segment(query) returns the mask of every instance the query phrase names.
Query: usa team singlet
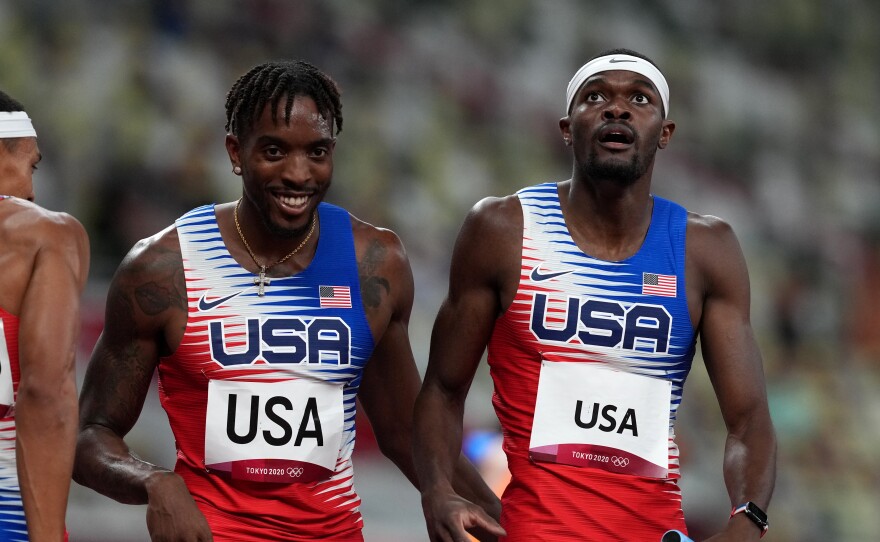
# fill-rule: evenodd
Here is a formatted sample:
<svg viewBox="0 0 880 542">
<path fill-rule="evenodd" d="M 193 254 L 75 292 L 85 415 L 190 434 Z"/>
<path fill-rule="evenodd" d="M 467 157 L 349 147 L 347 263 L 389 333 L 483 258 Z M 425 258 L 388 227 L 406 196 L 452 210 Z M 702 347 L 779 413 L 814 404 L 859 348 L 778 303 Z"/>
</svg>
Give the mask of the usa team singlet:
<svg viewBox="0 0 880 542">
<path fill-rule="evenodd" d="M 355 442 L 356 396 L 365 365 L 373 349 L 373 340 L 362 304 L 350 217 L 345 210 L 322 202 L 318 208 L 321 232 L 312 264 L 295 276 L 272 279 L 260 298 L 254 274 L 241 267 L 229 253 L 220 236 L 213 205 L 194 209 L 176 221 L 183 259 L 189 311 L 185 333 L 176 353 L 159 361 L 160 398 L 177 441 L 176 472 L 182 476 L 218 541 L 317 540 L 362 541 L 360 500 L 353 487 L 352 453 Z"/>
<path fill-rule="evenodd" d="M 23 504 L 17 474 L 14 404 L 20 378 L 18 351 L 18 338 L 19 320 L 17 316 L 11 314 L 0 308 L 0 541 L 28 541 L 28 536 Z M 0 195 L 0 202 L 12 196 Z"/>
<path fill-rule="evenodd" d="M 502 521 L 511 541 L 607 540 L 640 542 L 659 539 L 669 529 L 685 530 L 678 479 L 678 449 L 674 439 L 674 420 L 695 348 L 695 335 L 689 315 L 685 292 L 685 253 L 686 209 L 654 195 L 652 219 L 644 243 L 635 255 L 618 263 L 600 260 L 581 252 L 570 236 L 560 206 L 556 183 L 545 183 L 518 191 L 524 218 L 520 282 L 511 306 L 497 321 L 488 346 L 488 359 L 495 388 L 493 403 L 504 433 L 504 446 L 512 478 L 502 497 Z"/>
<path fill-rule="evenodd" d="M 13 407 L 20 377 L 18 353 L 18 338 L 19 320 L 17 316 L 11 314 L 0 308 L 0 541 L 28 541 L 28 536 L 23 504 L 17 474 L 15 421 Z"/>
</svg>

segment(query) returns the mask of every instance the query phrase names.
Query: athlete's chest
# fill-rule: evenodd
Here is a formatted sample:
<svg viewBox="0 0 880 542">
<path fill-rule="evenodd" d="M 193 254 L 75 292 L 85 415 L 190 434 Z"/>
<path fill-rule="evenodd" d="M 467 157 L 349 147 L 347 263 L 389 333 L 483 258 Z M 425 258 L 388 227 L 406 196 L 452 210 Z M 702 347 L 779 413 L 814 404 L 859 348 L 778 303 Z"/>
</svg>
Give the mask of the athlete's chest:
<svg viewBox="0 0 880 542">
<path fill-rule="evenodd" d="M 335 285 L 278 279 L 276 289 L 265 292 L 263 296 L 245 289 L 213 287 L 207 290 L 188 289 L 189 309 L 185 329 L 176 356 L 196 360 L 211 369 L 282 368 L 296 372 L 296 367 L 325 368 L 332 371 L 361 368 L 372 350 L 372 335 L 363 310 L 352 302 L 352 285 Z"/>
<path fill-rule="evenodd" d="M 218 232 L 212 208 L 195 210 L 178 220 L 184 280 L 186 314 L 183 333 L 175 357 L 183 361 L 201 364 L 200 370 L 318 367 L 334 371 L 362 367 L 370 355 L 373 345 L 371 326 L 366 314 L 347 216 L 328 208 L 320 212 L 322 229 L 315 254 L 306 267 L 286 276 L 269 276 L 251 273 L 231 255 Z"/>
<path fill-rule="evenodd" d="M 673 208 L 666 201 L 658 201 L 654 208 L 655 214 L 640 247 L 624 260 L 603 259 L 584 251 L 572 237 L 554 195 L 547 195 L 545 186 L 537 194 L 523 195 L 524 227 L 520 275 L 516 295 L 507 320 L 525 333 L 527 340 L 543 350 L 553 346 L 603 352 L 614 356 L 677 355 L 688 349 L 693 338 L 685 282 L 683 214 L 675 220 L 668 219 Z"/>
</svg>

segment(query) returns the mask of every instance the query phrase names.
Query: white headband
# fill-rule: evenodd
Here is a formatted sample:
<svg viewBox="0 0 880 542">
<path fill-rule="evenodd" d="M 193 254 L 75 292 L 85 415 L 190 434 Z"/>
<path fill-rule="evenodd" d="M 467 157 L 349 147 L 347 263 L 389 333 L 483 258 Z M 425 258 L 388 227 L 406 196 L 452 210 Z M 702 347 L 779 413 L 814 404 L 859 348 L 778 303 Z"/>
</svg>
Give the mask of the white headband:
<svg viewBox="0 0 880 542">
<path fill-rule="evenodd" d="M 14 112 L 0 112 L 0 139 L 7 138 L 33 137 L 37 137 L 37 135 L 31 121 L 26 112 L 22 111 Z"/>
<path fill-rule="evenodd" d="M 623 54 L 601 56 L 588 62 L 579 69 L 568 84 L 566 95 L 566 115 L 570 112 L 575 95 L 588 78 L 600 72 L 616 70 L 623 70 L 638 73 L 648 78 L 654 85 L 660 94 L 664 109 L 664 118 L 668 117 L 669 107 L 669 90 L 668 85 L 663 75 L 655 65 L 641 58 Z"/>
</svg>

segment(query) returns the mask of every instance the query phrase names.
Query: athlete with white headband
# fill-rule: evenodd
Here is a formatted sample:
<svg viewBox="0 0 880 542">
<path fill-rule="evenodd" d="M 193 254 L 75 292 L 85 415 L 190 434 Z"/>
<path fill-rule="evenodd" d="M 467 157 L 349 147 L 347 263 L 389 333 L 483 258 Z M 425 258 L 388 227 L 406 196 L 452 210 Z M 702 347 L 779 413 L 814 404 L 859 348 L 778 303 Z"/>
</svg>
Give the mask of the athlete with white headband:
<svg viewBox="0 0 880 542">
<path fill-rule="evenodd" d="M 79 299 L 87 278 L 89 259 L 88 239 L 81 224 L 68 214 L 47 210 L 35 204 L 32 175 L 41 157 L 33 125 L 22 104 L 0 91 L 0 270 L 0 376 L 0 495 L 0 541 L 66 540 L 65 517 L 72 470 L 77 422 L 77 404 L 75 374 L 75 355 L 79 326 Z"/>
<path fill-rule="evenodd" d="M 659 541 L 671 529 L 688 534 L 681 504 L 679 457 L 674 424 L 698 338 L 728 432 L 723 468 L 730 499 L 732 513 L 724 531 L 708 539 L 714 542 L 755 541 L 767 530 L 766 509 L 774 486 L 776 441 L 767 403 L 761 357 L 749 322 L 749 281 L 744 257 L 730 225 L 715 217 L 699 215 L 651 192 L 656 152 L 669 144 L 676 125 L 668 119 L 669 87 L 654 63 L 633 50 L 612 50 L 599 55 L 579 69 L 567 87 L 566 116 L 559 120 L 561 139 L 572 148 L 572 178 L 529 186 L 510 196 L 481 200 L 466 217 L 453 252 L 449 291 L 436 319 L 424 383 L 416 405 L 414 454 L 431 541 L 464 540 L 464 529 L 480 523 L 478 509 L 451 489 L 450 479 L 461 442 L 463 405 L 485 348 L 495 388 L 492 401 L 501 426 L 510 479 L 502 497 L 501 525 L 508 541 L 571 540 Z"/>
</svg>

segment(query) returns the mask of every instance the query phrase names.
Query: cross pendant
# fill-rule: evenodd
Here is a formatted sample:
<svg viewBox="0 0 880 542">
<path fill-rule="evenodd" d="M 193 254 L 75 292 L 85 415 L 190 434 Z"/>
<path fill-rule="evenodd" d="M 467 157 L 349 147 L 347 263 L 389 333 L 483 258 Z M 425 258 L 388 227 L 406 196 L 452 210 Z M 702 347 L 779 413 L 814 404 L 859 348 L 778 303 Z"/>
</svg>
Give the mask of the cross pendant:
<svg viewBox="0 0 880 542">
<path fill-rule="evenodd" d="M 258 288 L 258 296 L 262 298 L 265 294 L 265 287 L 269 285 L 272 281 L 266 275 L 266 267 L 261 265 L 258 277 L 253 278 L 253 282 Z"/>
</svg>

